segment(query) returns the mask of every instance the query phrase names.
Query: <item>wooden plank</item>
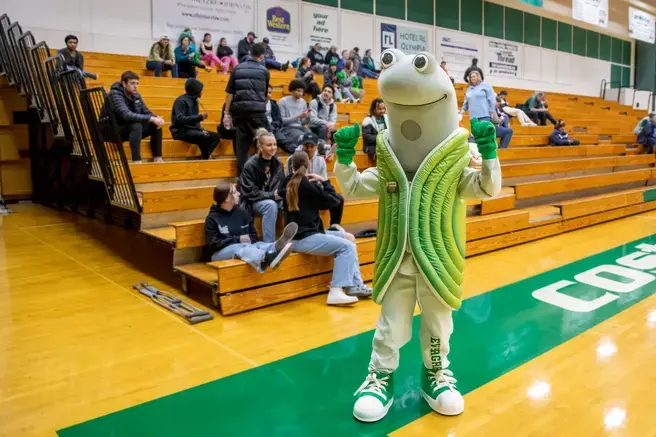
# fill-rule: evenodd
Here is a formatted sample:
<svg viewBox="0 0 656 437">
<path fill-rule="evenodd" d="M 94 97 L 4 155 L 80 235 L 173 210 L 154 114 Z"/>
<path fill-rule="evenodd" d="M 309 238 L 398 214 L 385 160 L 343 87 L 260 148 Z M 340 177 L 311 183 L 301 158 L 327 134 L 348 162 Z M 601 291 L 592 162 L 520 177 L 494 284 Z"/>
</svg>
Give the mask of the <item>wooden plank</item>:
<svg viewBox="0 0 656 437">
<path fill-rule="evenodd" d="M 620 135 L 613 135 L 611 140 L 615 143 L 619 143 L 630 144 L 636 143 L 637 139 L 635 135 L 631 134 L 622 134 Z"/>
<path fill-rule="evenodd" d="M 594 225 L 605 222 L 656 209 L 656 201 L 651 201 L 627 206 L 584 216 L 574 218 L 563 222 L 563 232 L 567 232 L 585 227 Z"/>
<path fill-rule="evenodd" d="M 544 181 L 524 183 L 515 185 L 516 199 L 523 199 L 559 193 L 581 190 L 589 188 L 613 185 L 632 182 L 645 181 L 651 178 L 652 169 L 641 169 L 598 175 L 594 175 L 556 179 Z"/>
<path fill-rule="evenodd" d="M 209 160 L 205 161 L 197 160 L 175 162 L 155 163 L 129 164 L 134 184 L 179 181 L 206 179 L 231 178 L 236 176 L 237 172 L 236 160 L 231 158 L 222 158 L 224 159 Z"/>
<path fill-rule="evenodd" d="M 216 287 L 216 272 L 214 268 L 205 263 L 196 263 L 192 264 L 187 264 L 174 267 L 174 271 L 182 274 L 187 277 L 191 278 L 213 289 Z"/>
<path fill-rule="evenodd" d="M 627 206 L 643 202 L 643 193 L 646 189 L 644 188 L 634 190 L 630 190 L 578 199 L 556 203 L 554 205 L 560 208 L 561 214 L 565 220 L 578 217 Z"/>
<path fill-rule="evenodd" d="M 214 203 L 212 198 L 214 186 L 186 188 L 156 191 L 147 191 L 142 193 L 142 201 L 143 214 L 157 213 L 186 210 L 208 208 Z"/>
<path fill-rule="evenodd" d="M 510 211 L 512 212 L 480 216 L 482 217 L 468 217 L 466 227 L 466 237 L 467 241 L 472 241 L 477 239 L 489 237 L 494 235 L 503 234 L 525 228 L 529 226 L 529 211 Z"/>
<path fill-rule="evenodd" d="M 548 145 L 549 143 L 549 135 L 522 135 L 520 136 L 513 136 L 509 145 L 509 147 L 539 146 Z"/>
<path fill-rule="evenodd" d="M 625 153 L 626 149 L 626 145 L 598 145 L 594 146 L 588 145 L 582 146 L 557 146 L 541 148 L 532 147 L 520 148 L 522 147 L 504 149 L 498 150 L 499 158 L 502 162 L 514 160 L 553 158 L 576 157 L 585 156 L 608 155 L 619 155 Z"/>
<path fill-rule="evenodd" d="M 515 205 L 515 201 L 516 197 L 514 194 L 506 194 L 495 198 L 489 199 L 485 199 L 481 201 L 481 215 L 491 214 L 499 212 L 506 211 L 513 209 Z"/>
<path fill-rule="evenodd" d="M 270 305 L 316 294 L 322 293 L 327 291 L 332 277 L 332 273 L 326 273 L 301 279 L 268 286 L 242 292 L 223 295 L 219 295 L 220 306 L 220 310 L 223 315 L 231 315 L 258 308 Z M 361 274 L 364 281 L 370 281 L 373 277 L 373 263 L 361 266 Z"/>
<path fill-rule="evenodd" d="M 231 293 L 252 288 L 256 288 L 275 283 L 285 282 L 303 277 L 332 272 L 333 268 L 333 257 L 323 257 L 293 253 L 277 269 L 261 274 L 254 274 L 253 268 L 242 261 L 234 260 L 208 263 L 217 270 L 218 280 L 218 286 L 217 293 L 222 294 Z M 360 264 L 368 264 L 374 262 L 374 255 L 376 243 L 376 237 L 357 240 L 358 255 Z"/>
<path fill-rule="evenodd" d="M 639 155 L 635 156 L 619 156 L 570 160 L 545 161 L 530 163 L 502 164 L 502 174 L 504 178 L 508 178 L 546 174 L 561 173 L 574 171 L 635 165 L 646 165 L 654 163 L 654 155 Z"/>
<path fill-rule="evenodd" d="M 544 238 L 562 233 L 562 228 L 561 223 L 547 224 L 549 225 L 535 227 L 495 236 L 467 242 L 466 247 L 466 252 L 468 256 L 476 255 L 527 242 Z"/>
<path fill-rule="evenodd" d="M 161 241 L 171 244 L 175 244 L 175 236 L 176 234 L 175 229 L 171 226 L 167 226 L 160 228 L 153 228 L 145 230 L 140 230 L 140 232 L 146 235 Z"/>
</svg>

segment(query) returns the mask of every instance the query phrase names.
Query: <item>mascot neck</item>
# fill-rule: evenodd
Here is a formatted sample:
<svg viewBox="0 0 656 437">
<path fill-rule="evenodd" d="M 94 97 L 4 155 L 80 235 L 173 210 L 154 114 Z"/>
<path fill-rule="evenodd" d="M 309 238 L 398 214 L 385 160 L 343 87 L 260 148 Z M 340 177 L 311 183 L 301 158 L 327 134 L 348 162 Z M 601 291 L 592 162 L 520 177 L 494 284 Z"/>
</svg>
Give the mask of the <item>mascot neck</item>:
<svg viewBox="0 0 656 437">
<path fill-rule="evenodd" d="M 430 105 L 417 107 L 396 105 L 392 103 L 387 103 L 387 110 L 389 121 L 389 130 L 391 146 L 403 169 L 409 174 L 414 174 L 426 156 L 454 132 L 459 126 L 458 113 L 455 97 Z"/>
</svg>

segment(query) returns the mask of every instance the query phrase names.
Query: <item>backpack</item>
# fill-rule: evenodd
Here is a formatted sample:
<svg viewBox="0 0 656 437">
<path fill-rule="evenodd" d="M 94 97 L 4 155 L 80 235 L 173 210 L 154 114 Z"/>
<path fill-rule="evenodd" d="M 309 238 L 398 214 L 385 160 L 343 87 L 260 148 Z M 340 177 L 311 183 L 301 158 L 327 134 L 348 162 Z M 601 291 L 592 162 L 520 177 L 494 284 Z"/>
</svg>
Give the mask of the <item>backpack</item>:
<svg viewBox="0 0 656 437">
<path fill-rule="evenodd" d="M 315 100 L 317 101 L 317 112 L 321 112 L 322 111 L 325 104 L 323 103 L 319 97 L 318 96 Z M 329 108 L 328 113 L 329 111 L 329 117 L 331 113 L 332 114 L 335 109 L 335 105 L 334 102 L 331 102 Z"/>
</svg>

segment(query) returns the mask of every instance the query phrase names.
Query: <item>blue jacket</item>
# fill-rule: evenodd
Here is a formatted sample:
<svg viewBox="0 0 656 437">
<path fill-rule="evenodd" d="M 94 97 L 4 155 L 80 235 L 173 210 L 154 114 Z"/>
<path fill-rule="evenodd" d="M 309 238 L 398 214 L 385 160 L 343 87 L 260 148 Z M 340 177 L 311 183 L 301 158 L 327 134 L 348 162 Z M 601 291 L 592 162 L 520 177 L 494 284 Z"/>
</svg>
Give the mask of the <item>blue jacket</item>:
<svg viewBox="0 0 656 437">
<path fill-rule="evenodd" d="M 656 140 L 656 127 L 654 123 L 649 120 L 643 128 L 638 136 L 637 141 L 639 143 L 645 145 L 647 144 L 647 140 L 650 139 L 653 141 Z"/>
<path fill-rule="evenodd" d="M 569 145 L 570 143 L 569 137 L 567 132 L 562 132 L 558 129 L 554 129 L 554 130 L 550 136 L 550 141 L 552 145 L 560 146 L 563 145 Z"/>
<path fill-rule="evenodd" d="M 495 112 L 496 102 L 496 96 L 491 86 L 482 81 L 475 86 L 469 86 L 465 94 L 464 103 L 462 109 L 463 111 L 469 111 L 470 118 L 477 118 L 490 117 L 491 113 Z"/>
<path fill-rule="evenodd" d="M 184 60 L 188 60 L 190 54 L 194 54 L 194 58 L 198 57 L 198 54 L 194 45 L 190 45 L 190 46 L 186 53 L 183 53 L 182 48 L 182 46 L 177 46 L 174 51 L 175 57 L 175 63 L 179 63 Z"/>
</svg>

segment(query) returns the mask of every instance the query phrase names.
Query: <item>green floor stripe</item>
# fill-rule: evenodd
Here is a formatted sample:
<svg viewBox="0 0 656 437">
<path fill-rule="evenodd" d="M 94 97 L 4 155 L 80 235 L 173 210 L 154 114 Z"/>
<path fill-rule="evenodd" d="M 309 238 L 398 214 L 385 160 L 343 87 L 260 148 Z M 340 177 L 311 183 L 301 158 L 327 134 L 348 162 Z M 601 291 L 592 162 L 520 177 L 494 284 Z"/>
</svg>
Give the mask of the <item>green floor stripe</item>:
<svg viewBox="0 0 656 437">
<path fill-rule="evenodd" d="M 413 339 L 402 351 L 401 366 L 396 375 L 396 402 L 385 419 L 375 424 L 360 424 L 352 418 L 353 393 L 365 377 L 371 347 L 372 331 L 367 332 L 253 369 L 139 405 L 58 431 L 60 437 L 182 437 L 219 436 L 318 437 L 384 436 L 430 412 L 419 392 L 421 358 L 419 352 L 418 331 L 419 319 L 415 318 Z M 617 259 L 638 250 L 635 246 L 641 243 L 656 244 L 656 236 L 651 236 L 466 300 L 455 316 L 455 332 L 452 338 L 451 367 L 459 381 L 458 385 L 464 394 L 471 391 L 600 323 L 654 293 L 656 277 L 644 271 L 629 269 L 641 278 L 640 288 L 626 292 L 638 283 L 622 275 L 626 268 L 615 263 Z M 533 291 L 564 280 L 572 282 L 559 285 L 560 293 L 590 302 L 603 296 L 607 304 L 593 311 L 577 313 L 533 298 Z M 592 279 L 619 292 L 610 292 L 575 281 L 574 276 L 596 267 L 600 269 Z M 656 270 L 656 256 L 643 255 L 637 268 Z M 589 273 L 576 278 L 588 283 L 593 274 Z M 469 274 L 486 275 L 485 270 Z"/>
</svg>

